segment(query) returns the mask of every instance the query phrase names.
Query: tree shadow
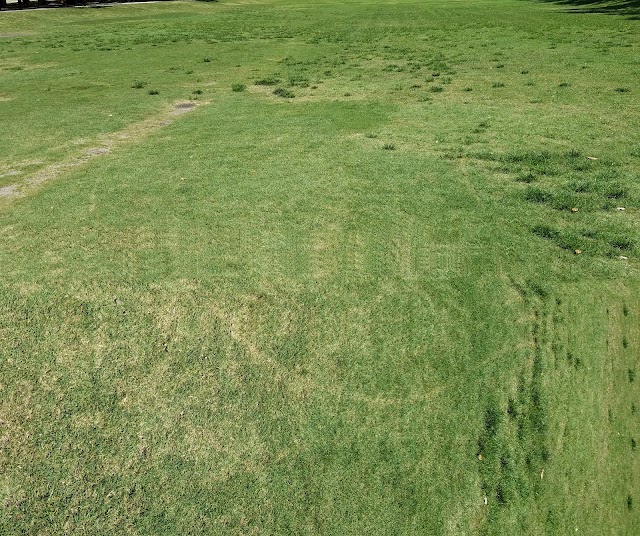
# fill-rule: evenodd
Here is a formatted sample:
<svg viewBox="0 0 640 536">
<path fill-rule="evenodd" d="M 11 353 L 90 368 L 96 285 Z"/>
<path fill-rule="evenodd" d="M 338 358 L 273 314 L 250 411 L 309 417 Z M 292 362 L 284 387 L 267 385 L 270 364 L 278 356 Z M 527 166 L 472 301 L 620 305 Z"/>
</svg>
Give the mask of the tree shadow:
<svg viewBox="0 0 640 536">
<path fill-rule="evenodd" d="M 617 15 L 627 16 L 629 19 L 640 20 L 640 0 L 538 0 L 540 1 L 567 7 L 567 12 L 576 13 L 595 13 Z"/>
<path fill-rule="evenodd" d="M 11 10 L 34 9 L 50 8 L 79 7 L 104 8 L 116 4 L 133 2 L 156 1 L 162 0 L 16 0 L 0 0 L 0 11 Z M 216 0 L 201 0 L 204 1 L 218 1 Z"/>
</svg>

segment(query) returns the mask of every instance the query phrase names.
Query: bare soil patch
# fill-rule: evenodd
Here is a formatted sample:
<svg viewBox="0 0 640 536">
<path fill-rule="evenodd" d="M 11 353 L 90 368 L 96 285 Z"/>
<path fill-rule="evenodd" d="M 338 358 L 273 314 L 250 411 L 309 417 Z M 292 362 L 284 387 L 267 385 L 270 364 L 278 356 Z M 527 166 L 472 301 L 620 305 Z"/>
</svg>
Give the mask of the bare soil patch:
<svg viewBox="0 0 640 536">
<path fill-rule="evenodd" d="M 87 149 L 86 154 L 89 156 L 98 156 L 106 154 L 109 152 L 109 147 L 103 147 L 94 147 Z M 122 137 L 119 139 L 127 139 Z"/>
<path fill-rule="evenodd" d="M 5 38 L 24 37 L 29 36 L 34 34 L 24 32 L 16 32 L 12 33 L 0 33 L 0 38 Z"/>
<path fill-rule="evenodd" d="M 174 105 L 171 112 L 174 115 L 180 115 L 188 112 L 194 109 L 197 105 L 197 103 L 192 101 L 184 101 L 186 102 L 181 102 Z"/>
<path fill-rule="evenodd" d="M 19 193 L 17 189 L 19 187 L 15 184 L 13 184 L 8 186 L 2 187 L 0 189 L 0 198 L 9 197 L 15 197 L 19 195 Z"/>
</svg>

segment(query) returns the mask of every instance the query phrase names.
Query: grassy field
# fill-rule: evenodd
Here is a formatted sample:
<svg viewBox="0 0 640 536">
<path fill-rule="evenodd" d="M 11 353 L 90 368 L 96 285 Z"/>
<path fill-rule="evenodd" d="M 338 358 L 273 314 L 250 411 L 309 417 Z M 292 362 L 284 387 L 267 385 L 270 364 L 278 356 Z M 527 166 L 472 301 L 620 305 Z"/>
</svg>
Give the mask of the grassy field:
<svg viewBox="0 0 640 536">
<path fill-rule="evenodd" d="M 108 534 L 487 534 L 640 534 L 640 262 L 640 20 L 632 15 L 571 12 L 566 5 L 518 0 L 317 0 L 222 0 L 216 3 L 185 2 L 0 13 L 0 533 L 9 535 Z"/>
</svg>

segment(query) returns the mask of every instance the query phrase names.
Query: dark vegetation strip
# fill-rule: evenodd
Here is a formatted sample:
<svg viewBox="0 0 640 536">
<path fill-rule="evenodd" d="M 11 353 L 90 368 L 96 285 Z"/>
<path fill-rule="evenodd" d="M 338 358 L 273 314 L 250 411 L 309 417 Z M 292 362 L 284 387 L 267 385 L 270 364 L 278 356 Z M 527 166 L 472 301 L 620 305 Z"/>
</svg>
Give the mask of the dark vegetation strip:
<svg viewBox="0 0 640 536">
<path fill-rule="evenodd" d="M 607 1 L 599 0 L 538 0 L 544 2 L 551 3 L 566 7 L 571 13 L 593 13 L 619 15 L 626 15 L 634 19 L 640 17 L 640 0 L 611 0 Z"/>
<path fill-rule="evenodd" d="M 15 2 L 9 2 L 6 0 L 0 0 L 0 10 L 18 10 L 32 8 L 50 8 L 73 7 L 87 6 L 92 7 L 104 7 L 108 5 L 115 4 L 135 2 L 168 1 L 170 0 L 18 0 Z M 218 0 L 198 0 L 201 1 L 215 2 Z"/>
</svg>

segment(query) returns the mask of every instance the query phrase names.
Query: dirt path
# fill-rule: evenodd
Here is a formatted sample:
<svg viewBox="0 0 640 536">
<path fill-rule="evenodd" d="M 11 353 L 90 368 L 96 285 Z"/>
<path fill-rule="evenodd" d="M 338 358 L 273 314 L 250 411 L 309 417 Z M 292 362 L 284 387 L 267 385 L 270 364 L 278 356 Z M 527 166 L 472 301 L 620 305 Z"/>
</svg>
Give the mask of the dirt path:
<svg viewBox="0 0 640 536">
<path fill-rule="evenodd" d="M 17 183 L 11 184 L 0 188 L 0 201 L 22 197 L 26 195 L 40 185 L 55 179 L 67 172 L 85 164 L 95 158 L 108 154 L 113 150 L 139 141 L 174 122 L 178 117 L 185 114 L 206 103 L 206 102 L 183 101 L 175 103 L 162 113 L 132 124 L 121 130 L 105 135 L 98 139 L 98 143 L 94 146 L 84 149 L 82 153 L 72 155 L 63 161 L 52 163 Z"/>
</svg>

